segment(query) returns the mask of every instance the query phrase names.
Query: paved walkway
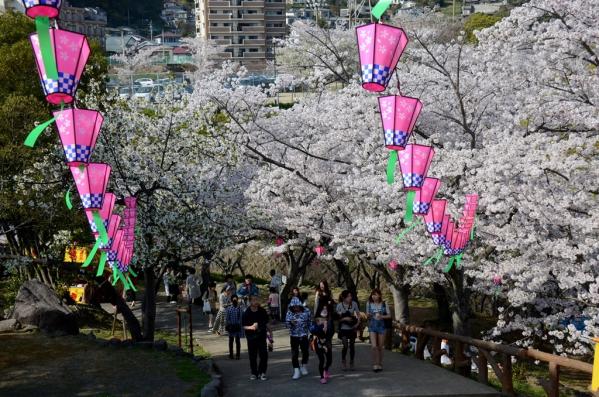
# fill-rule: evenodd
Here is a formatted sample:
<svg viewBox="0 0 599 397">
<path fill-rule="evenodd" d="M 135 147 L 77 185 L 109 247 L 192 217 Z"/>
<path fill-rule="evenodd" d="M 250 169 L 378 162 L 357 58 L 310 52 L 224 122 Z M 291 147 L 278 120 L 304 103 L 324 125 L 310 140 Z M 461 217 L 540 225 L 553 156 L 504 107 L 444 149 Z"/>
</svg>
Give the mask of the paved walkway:
<svg viewBox="0 0 599 397">
<path fill-rule="evenodd" d="M 407 397 L 426 396 L 459 396 L 478 397 L 501 396 L 496 390 L 426 362 L 418 360 L 396 353 L 385 351 L 384 364 L 385 371 L 377 374 L 372 372 L 370 362 L 370 346 L 366 343 L 356 342 L 356 370 L 349 372 L 342 372 L 340 368 L 341 347 L 335 338 L 332 373 L 332 378 L 328 384 L 320 385 L 316 357 L 312 351 L 309 364 L 310 375 L 294 382 L 291 378 L 291 362 L 288 332 L 280 327 L 274 333 L 275 349 L 269 357 L 268 381 L 250 381 L 245 341 L 242 341 L 242 355 L 240 361 L 228 359 L 228 338 L 207 333 L 206 319 L 196 307 L 194 311 L 194 338 L 210 352 L 221 370 L 225 387 L 225 397 L 241 397 L 267 395 L 286 397 L 329 396 Z M 167 303 L 158 303 L 156 324 L 157 328 L 176 330 L 175 306 Z"/>
</svg>

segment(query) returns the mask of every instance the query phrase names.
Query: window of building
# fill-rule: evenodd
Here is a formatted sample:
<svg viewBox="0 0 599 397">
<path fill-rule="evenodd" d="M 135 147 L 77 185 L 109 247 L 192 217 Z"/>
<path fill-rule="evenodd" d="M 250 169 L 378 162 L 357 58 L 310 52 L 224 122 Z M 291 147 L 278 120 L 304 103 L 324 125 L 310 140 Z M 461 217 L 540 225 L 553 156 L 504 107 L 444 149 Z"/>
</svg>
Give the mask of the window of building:
<svg viewBox="0 0 599 397">
<path fill-rule="evenodd" d="M 256 48 L 249 48 L 249 52 L 258 52 L 258 49 Z"/>
</svg>

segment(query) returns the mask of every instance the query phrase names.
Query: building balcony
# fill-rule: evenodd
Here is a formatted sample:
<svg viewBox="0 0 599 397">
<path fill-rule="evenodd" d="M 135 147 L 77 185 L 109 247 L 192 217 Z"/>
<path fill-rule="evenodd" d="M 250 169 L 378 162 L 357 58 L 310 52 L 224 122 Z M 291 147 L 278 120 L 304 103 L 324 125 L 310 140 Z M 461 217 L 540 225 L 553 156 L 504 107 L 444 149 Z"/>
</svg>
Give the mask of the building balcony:
<svg viewBox="0 0 599 397">
<path fill-rule="evenodd" d="M 257 26 L 255 27 L 243 27 L 241 31 L 245 33 L 265 33 L 265 29 L 264 26 Z"/>
<path fill-rule="evenodd" d="M 264 14 L 243 14 L 242 19 L 243 20 L 263 20 L 265 16 Z"/>
<path fill-rule="evenodd" d="M 232 43 L 233 42 L 229 39 L 212 39 L 211 42 L 217 45 L 231 45 Z"/>
<path fill-rule="evenodd" d="M 265 52 L 245 52 L 243 56 L 243 58 L 265 58 Z"/>
<path fill-rule="evenodd" d="M 213 26 L 209 27 L 209 32 L 212 33 L 230 33 L 231 31 L 231 27 L 211 27 Z"/>
<path fill-rule="evenodd" d="M 216 0 L 212 0 L 208 2 L 208 8 L 224 7 L 229 8 L 231 7 L 231 5 L 229 1 Z"/>
<path fill-rule="evenodd" d="M 231 14 L 209 14 L 209 20 L 214 21 L 230 21 L 231 19 Z"/>
<path fill-rule="evenodd" d="M 265 44 L 265 39 L 244 39 L 243 42 L 246 45 L 255 45 L 264 46 Z"/>
</svg>

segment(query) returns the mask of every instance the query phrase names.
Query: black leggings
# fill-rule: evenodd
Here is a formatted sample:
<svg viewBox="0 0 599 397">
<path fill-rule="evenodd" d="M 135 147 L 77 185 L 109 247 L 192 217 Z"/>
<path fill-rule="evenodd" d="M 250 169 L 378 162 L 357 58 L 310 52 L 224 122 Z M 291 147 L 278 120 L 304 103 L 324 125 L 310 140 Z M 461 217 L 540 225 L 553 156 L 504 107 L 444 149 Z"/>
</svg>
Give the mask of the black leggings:
<svg viewBox="0 0 599 397">
<path fill-rule="evenodd" d="M 266 337 L 262 336 L 260 337 L 248 338 L 247 340 L 248 350 L 251 372 L 253 375 L 258 376 L 261 374 L 265 374 L 267 369 L 268 353 L 267 348 Z"/>
<path fill-rule="evenodd" d="M 324 376 L 324 371 L 328 371 L 332 363 L 332 342 L 327 339 L 323 347 L 317 347 L 316 351 L 319 361 L 319 372 L 322 379 Z"/>
<path fill-rule="evenodd" d="M 349 347 L 350 358 L 350 362 L 354 363 L 355 353 L 355 343 L 356 337 L 354 336 L 352 337 L 344 336 L 341 338 L 343 347 L 342 348 L 342 360 L 345 361 L 347 355 L 348 349 Z"/>
<path fill-rule="evenodd" d="M 230 356 L 233 356 L 233 343 L 235 340 L 236 350 L 236 356 L 239 357 L 240 355 L 240 337 L 239 335 L 235 335 L 233 336 L 229 336 L 229 352 Z"/>
<path fill-rule="evenodd" d="M 290 341 L 292 353 L 292 362 L 293 368 L 300 368 L 299 358 L 299 354 L 300 348 L 302 355 L 302 365 L 307 365 L 309 358 L 309 341 L 307 336 L 301 337 L 295 337 L 291 336 Z"/>
</svg>

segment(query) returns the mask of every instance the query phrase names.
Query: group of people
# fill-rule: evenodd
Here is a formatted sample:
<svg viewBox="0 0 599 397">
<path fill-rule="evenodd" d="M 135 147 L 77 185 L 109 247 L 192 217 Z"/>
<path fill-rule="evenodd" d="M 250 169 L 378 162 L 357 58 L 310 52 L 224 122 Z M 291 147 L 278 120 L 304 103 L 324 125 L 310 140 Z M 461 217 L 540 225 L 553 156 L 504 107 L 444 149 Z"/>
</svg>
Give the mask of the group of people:
<svg viewBox="0 0 599 397">
<path fill-rule="evenodd" d="M 338 337 L 342 344 L 341 357 L 342 371 L 355 370 L 355 343 L 362 326 L 362 318 L 367 318 L 372 354 L 372 369 L 376 372 L 381 372 L 385 337 L 391 322 L 391 315 L 379 289 L 374 289 L 369 296 L 364 313 L 360 311 L 357 301 L 350 291 L 344 290 L 336 303 L 326 280 L 322 280 L 316 289 L 313 310 L 308 309 L 308 294 L 300 292 L 298 287 L 293 288 L 286 314 L 283 318 L 285 326 L 289 329 L 292 367 L 292 379 L 296 380 L 309 374 L 307 366 L 311 350 L 316 353 L 321 384 L 329 383 L 330 371 L 333 359 L 333 341 L 336 323 Z M 185 285 L 186 294 L 191 304 L 203 305 L 203 311 L 208 318 L 208 332 L 229 337 L 229 358 L 240 360 L 241 338 L 246 338 L 252 380 L 267 380 L 268 350 L 273 351 L 272 325 L 281 319 L 279 294 L 282 284 L 282 278 L 272 269 L 266 308 L 261 305 L 260 291 L 251 275 L 245 276 L 244 282 L 237 288 L 232 275 L 226 275 L 223 287 L 218 293 L 215 282 L 210 281 L 206 288 L 201 288 L 194 270 L 190 269 Z"/>
</svg>

